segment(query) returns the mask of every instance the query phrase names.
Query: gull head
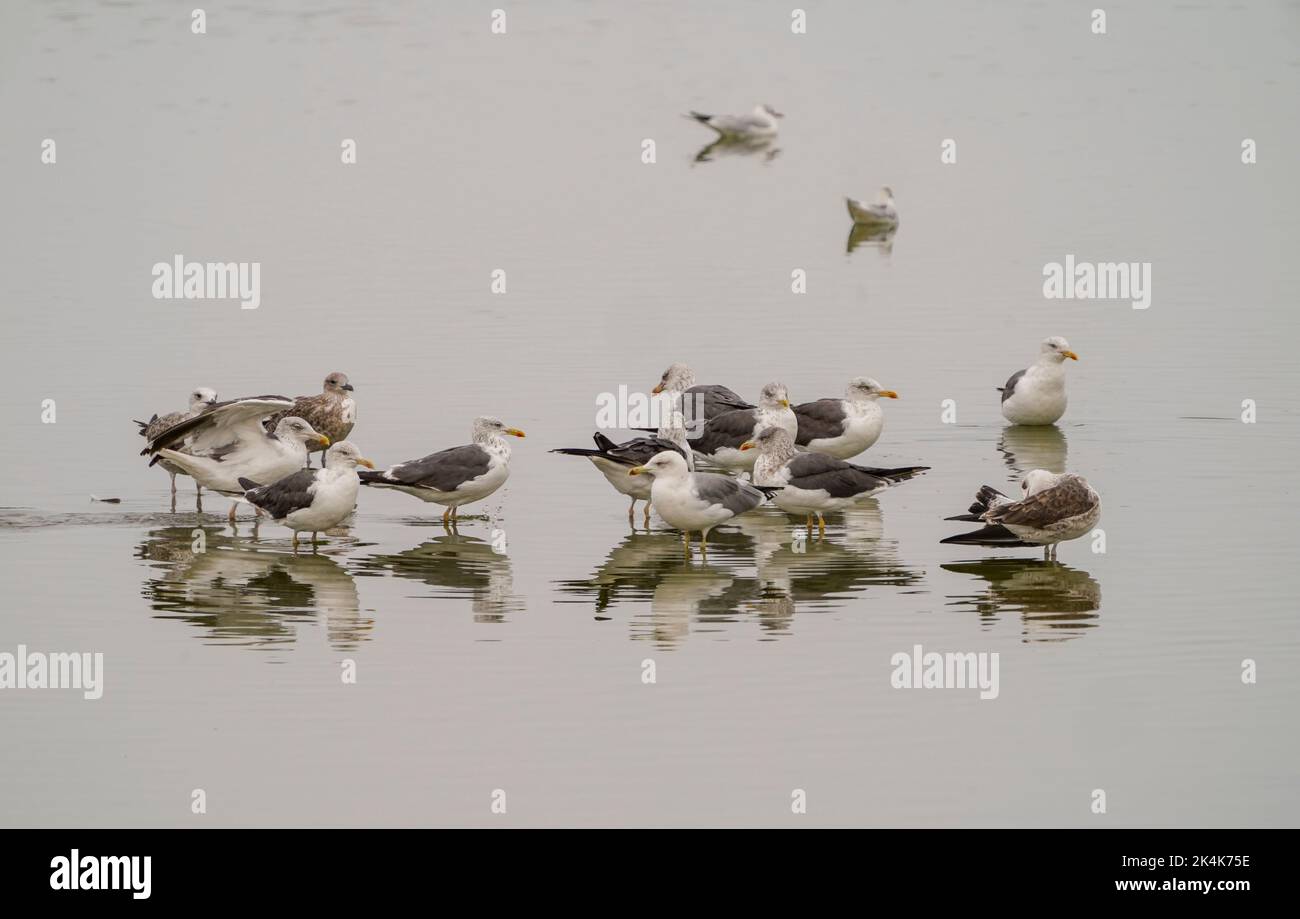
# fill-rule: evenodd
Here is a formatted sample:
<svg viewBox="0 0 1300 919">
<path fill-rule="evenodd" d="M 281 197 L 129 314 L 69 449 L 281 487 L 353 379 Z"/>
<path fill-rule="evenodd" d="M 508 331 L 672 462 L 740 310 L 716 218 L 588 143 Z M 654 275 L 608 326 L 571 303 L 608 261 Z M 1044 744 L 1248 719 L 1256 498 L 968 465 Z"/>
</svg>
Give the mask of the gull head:
<svg viewBox="0 0 1300 919">
<path fill-rule="evenodd" d="M 879 194 L 879 201 L 884 204 L 894 204 L 894 193 L 891 186 L 886 185 L 881 187 Z"/>
<path fill-rule="evenodd" d="M 755 111 L 763 113 L 773 118 L 783 118 L 784 114 L 777 111 L 771 105 L 763 103 L 757 106 Z"/>
<path fill-rule="evenodd" d="M 1025 474 L 1021 482 L 1022 498 L 1028 498 L 1055 485 L 1060 476 L 1043 469 L 1034 469 Z"/>
<path fill-rule="evenodd" d="M 760 406 L 765 409 L 788 409 L 790 405 L 788 390 L 784 384 L 777 382 L 772 382 L 765 385 L 760 392 Z"/>
<path fill-rule="evenodd" d="M 502 434 L 521 438 L 525 437 L 524 431 L 515 428 L 507 427 L 500 419 L 490 416 L 480 416 L 473 422 L 472 436 L 475 443 L 483 440 L 499 438 Z"/>
<path fill-rule="evenodd" d="M 659 394 L 666 391 L 677 392 L 683 392 L 695 385 L 696 378 L 693 370 L 685 364 L 679 363 L 673 363 L 664 372 L 660 381 L 652 391 L 653 394 Z"/>
<path fill-rule="evenodd" d="M 897 392 L 885 389 L 874 379 L 867 377 L 856 377 L 850 381 L 846 390 L 846 396 L 849 401 L 875 401 L 881 398 L 899 399 Z"/>
<path fill-rule="evenodd" d="M 315 431 L 310 424 L 300 417 L 290 416 L 280 420 L 275 429 L 275 436 L 283 441 L 300 443 L 312 449 L 322 449 L 330 445 L 330 440 L 327 436 Z"/>
<path fill-rule="evenodd" d="M 672 451 L 664 451 L 657 454 L 644 465 L 635 467 L 629 470 L 629 475 L 649 475 L 655 477 L 673 477 L 687 474 L 689 472 L 686 461 L 680 454 Z"/>
<path fill-rule="evenodd" d="M 335 468 L 354 469 L 359 465 L 372 469 L 375 468 L 373 462 L 362 455 L 359 449 L 352 442 L 344 440 L 333 444 L 326 453 L 326 467 L 331 469 Z"/>
<path fill-rule="evenodd" d="M 1060 363 L 1067 359 L 1078 360 L 1078 355 L 1070 349 L 1067 340 L 1060 336 L 1052 336 L 1043 341 L 1040 348 L 1043 360 Z"/>
<path fill-rule="evenodd" d="M 204 387 L 198 387 L 189 396 L 189 408 L 191 412 L 196 412 L 217 403 L 218 397 L 216 391 L 210 388 Z"/>
<path fill-rule="evenodd" d="M 341 394 L 347 392 L 352 392 L 354 388 L 350 383 L 347 374 L 338 371 L 330 373 L 324 380 L 323 385 L 323 392 Z"/>
<path fill-rule="evenodd" d="M 740 450 L 758 449 L 761 455 L 794 455 L 795 451 L 794 439 L 786 429 L 776 426 L 769 426 L 763 430 L 751 440 L 741 445 Z"/>
</svg>

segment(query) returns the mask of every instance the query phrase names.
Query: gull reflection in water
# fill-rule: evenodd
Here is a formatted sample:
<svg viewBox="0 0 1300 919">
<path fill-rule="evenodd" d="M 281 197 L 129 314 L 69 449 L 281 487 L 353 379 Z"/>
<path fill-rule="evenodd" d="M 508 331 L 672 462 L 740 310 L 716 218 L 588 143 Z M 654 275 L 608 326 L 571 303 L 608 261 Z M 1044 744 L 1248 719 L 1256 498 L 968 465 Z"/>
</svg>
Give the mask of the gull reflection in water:
<svg viewBox="0 0 1300 919">
<path fill-rule="evenodd" d="M 374 555 L 360 560 L 357 565 L 357 575 L 376 575 L 386 573 L 433 587 L 432 593 L 416 595 L 436 599 L 469 600 L 474 621 L 484 623 L 506 623 L 510 614 L 520 612 L 525 608 L 525 599 L 514 592 L 512 565 L 507 554 L 496 551 L 491 542 L 451 531 L 400 553 Z"/>
<path fill-rule="evenodd" d="M 337 650 L 348 650 L 369 639 L 375 620 L 361 614 L 355 580 L 341 565 L 327 554 L 299 555 L 264 550 L 216 529 L 205 529 L 201 547 L 192 527 L 171 527 L 150 531 L 137 549 L 137 556 L 152 570 L 141 590 L 160 619 L 177 619 L 197 627 L 210 643 L 265 649 L 291 645 L 298 637 L 299 626 L 323 615 L 328 643 Z"/>
<path fill-rule="evenodd" d="M 745 515 L 710 534 L 708 558 L 684 560 L 677 532 L 664 530 L 631 534 L 613 549 L 591 577 L 558 582 L 560 593 L 593 599 L 598 619 L 607 619 L 616 604 L 650 605 L 648 612 L 634 608 L 628 623 L 632 639 L 650 639 L 671 649 L 691 634 L 729 634 L 738 623 L 756 623 L 766 640 L 789 633 L 796 611 L 814 612 L 838 609 L 852 596 L 874 586 L 906 586 L 919 583 L 922 574 L 897 562 L 895 544 L 879 539 L 879 505 L 859 509 L 856 524 L 865 534 L 857 538 L 798 540 L 804 527 L 774 509 Z M 828 534 L 855 527 L 855 521 L 830 520 Z"/>
<path fill-rule="evenodd" d="M 764 162 L 770 162 L 780 154 L 780 148 L 773 146 L 775 138 L 770 135 L 765 137 L 739 138 L 719 138 L 704 146 L 695 156 L 694 162 L 700 163 L 710 162 L 719 157 L 742 157 L 762 155 Z"/>
<path fill-rule="evenodd" d="M 949 606 L 977 612 L 990 626 L 1007 613 L 1019 614 L 1022 621 L 1022 637 L 1025 642 L 1061 641 L 1079 637 L 1098 625 L 1101 594 L 1100 584 L 1087 572 L 1058 563 L 1032 559 L 1001 558 L 942 565 L 943 570 L 974 577 L 984 582 L 982 591 L 968 595 L 949 595 Z"/>
<path fill-rule="evenodd" d="M 853 223 L 846 244 L 846 252 L 852 254 L 857 248 L 875 248 L 882 257 L 888 257 L 892 252 L 898 226 L 884 227 L 877 225 L 868 225 Z"/>
<path fill-rule="evenodd" d="M 1055 425 L 1011 425 L 1004 428 L 998 446 L 1008 467 L 1014 472 L 1016 480 L 1033 469 L 1044 469 L 1057 474 L 1066 472 L 1067 450 L 1068 445 L 1065 433 Z"/>
</svg>

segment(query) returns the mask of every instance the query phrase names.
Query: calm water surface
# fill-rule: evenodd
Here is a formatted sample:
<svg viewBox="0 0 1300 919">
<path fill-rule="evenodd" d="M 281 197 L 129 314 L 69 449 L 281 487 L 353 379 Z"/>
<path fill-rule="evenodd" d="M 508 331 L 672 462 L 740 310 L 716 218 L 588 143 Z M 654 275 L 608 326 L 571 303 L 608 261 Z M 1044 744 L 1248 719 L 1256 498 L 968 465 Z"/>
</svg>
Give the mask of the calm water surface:
<svg viewBox="0 0 1300 919">
<path fill-rule="evenodd" d="M 68 692 L 0 692 L 0 821 L 8 825 L 450 824 L 1293 825 L 1299 820 L 1295 710 L 1300 684 L 1296 621 L 1297 285 L 1300 12 L 1295 4 L 1125 4 L 1109 6 L 1110 35 L 1096 36 L 1071 4 L 958 5 L 942 16 L 907 2 L 813 6 L 807 36 L 790 35 L 788 8 L 752 3 L 557 4 L 510 9 L 507 35 L 491 36 L 486 10 L 397 5 L 242 4 L 210 12 L 206 37 L 168 3 L 15 3 L 0 10 L 0 88 L 4 334 L 1 647 L 104 652 L 104 698 Z M 657 517 L 647 532 L 588 463 L 546 450 L 589 443 L 599 392 L 649 388 L 674 359 L 749 396 L 779 378 L 798 401 L 838 394 L 859 373 L 900 391 L 870 464 L 929 464 L 933 471 L 829 521 L 827 537 L 796 551 L 793 520 L 768 507 L 714 533 L 708 559 L 690 558 Z M 383 465 L 464 441 L 477 413 L 523 428 L 509 483 L 448 534 L 433 509 L 397 493 L 364 493 L 354 520 L 313 554 L 291 555 L 287 529 L 225 524 L 226 501 L 208 497 L 199 517 L 186 479 L 173 514 L 163 473 L 145 467 L 132 419 L 180 408 L 188 391 L 309 393 L 338 368 L 358 387 L 357 444 Z M 1103 495 L 1107 552 L 1068 543 L 1060 560 L 939 545 L 980 483 L 1007 489 L 1031 467 L 1082 472 Z M 1069 367 L 1070 409 L 1058 429 L 1004 429 L 995 389 L 1051 334 L 1066 335 L 1083 360 Z M 152 300 L 150 266 L 173 257 L 262 262 L 262 305 Z M 1153 305 L 1042 299 L 1042 265 L 1066 258 L 1152 262 Z M 892 690 L 890 656 L 914 647 L 1000 653 L 1000 695 Z M 683 111 L 745 111 L 761 100 L 787 113 L 778 142 L 756 150 L 717 149 Z M 904 220 L 890 239 L 850 232 L 842 197 L 867 195 L 892 185 Z M 808 790 L 809 814 L 790 815 L 791 789 Z M 1239 163 L 1241 138 L 1258 141 L 1258 165 Z M 338 163 L 343 137 L 358 142 L 357 165 Z M 39 164 L 44 137 L 58 141 L 57 166 Z M 938 163 L 943 138 L 958 141 L 958 164 Z M 1089 813 L 1094 788 L 1107 790 L 1109 814 Z M 488 811 L 495 788 L 508 792 L 508 815 Z M 508 271 L 508 294 L 489 293 L 495 268 Z M 1258 684 L 1241 684 L 1242 659 L 1258 662 Z M 189 813 L 194 788 L 207 791 L 208 814 Z M 1242 399 L 1256 400 L 1259 423 L 1240 423 Z M 41 400 L 56 399 L 57 424 L 40 423 Z M 957 424 L 940 423 L 942 400 L 957 400 Z M 790 293 L 793 269 L 807 271 L 807 294 Z M 639 159 L 644 138 L 658 144 L 654 166 Z"/>
</svg>

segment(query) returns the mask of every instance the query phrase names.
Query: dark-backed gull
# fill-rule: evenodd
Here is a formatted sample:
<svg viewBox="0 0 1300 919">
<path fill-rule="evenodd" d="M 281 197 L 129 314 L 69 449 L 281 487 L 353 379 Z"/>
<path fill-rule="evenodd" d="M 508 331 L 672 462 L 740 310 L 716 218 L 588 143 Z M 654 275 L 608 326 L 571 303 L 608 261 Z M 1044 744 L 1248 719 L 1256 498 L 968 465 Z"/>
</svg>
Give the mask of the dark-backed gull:
<svg viewBox="0 0 1300 919">
<path fill-rule="evenodd" d="M 865 451 L 877 441 L 883 428 L 883 412 L 877 400 L 881 398 L 898 399 L 896 391 L 883 389 L 876 380 L 865 377 L 857 377 L 850 381 L 843 399 L 827 398 L 797 405 L 793 409 L 798 422 L 796 443 L 809 450 L 830 455 L 839 459 L 848 459 Z"/>
<path fill-rule="evenodd" d="M 276 522 L 293 530 L 292 545 L 297 552 L 299 532 L 312 532 L 312 545 L 317 545 L 317 534 L 340 524 L 355 508 L 359 483 L 358 464 L 373 470 L 374 464 L 363 456 L 352 442 L 344 441 L 331 445 L 327 452 L 327 462 L 319 469 L 302 468 L 270 484 L 263 485 L 246 476 L 238 480 L 245 489 L 244 498 Z"/>
<path fill-rule="evenodd" d="M 761 392 L 759 405 L 755 408 L 724 413 L 708 421 L 701 432 L 689 442 L 697 457 L 729 471 L 738 472 L 752 469 L 757 455 L 751 451 L 742 451 L 741 446 L 769 427 L 782 427 L 793 437 L 797 436 L 798 421 L 790 407 L 788 393 L 784 384 L 773 382 L 764 386 Z"/>
<path fill-rule="evenodd" d="M 1078 356 L 1063 337 L 1055 336 L 1044 340 L 1041 345 L 1039 359 L 1034 365 L 1011 376 L 1004 387 L 1000 387 L 1002 415 L 1014 424 L 1039 425 L 1053 424 L 1064 415 L 1067 405 L 1064 363 L 1065 359 L 1078 360 Z"/>
</svg>

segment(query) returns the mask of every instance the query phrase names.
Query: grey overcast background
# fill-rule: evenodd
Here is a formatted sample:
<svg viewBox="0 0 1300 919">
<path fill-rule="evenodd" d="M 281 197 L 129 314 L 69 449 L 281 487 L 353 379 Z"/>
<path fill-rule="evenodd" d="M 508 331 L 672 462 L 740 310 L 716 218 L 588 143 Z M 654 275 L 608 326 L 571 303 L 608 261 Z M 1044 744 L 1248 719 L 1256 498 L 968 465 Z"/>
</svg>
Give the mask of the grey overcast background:
<svg viewBox="0 0 1300 919">
<path fill-rule="evenodd" d="M 3 306 L 0 648 L 104 653 L 105 694 L 0 690 L 0 821 L 7 825 L 1294 825 L 1297 821 L 1296 447 L 1300 7 L 1295 3 L 802 3 L 808 34 L 790 33 L 791 3 L 206 3 L 207 35 L 190 33 L 190 3 L 113 1 L 0 5 L 0 302 Z M 716 535 L 708 562 L 685 562 L 671 531 L 629 534 L 624 503 L 586 462 L 545 452 L 589 443 L 599 392 L 649 388 L 675 359 L 749 396 L 775 378 L 799 401 L 837 394 L 862 373 L 902 393 L 866 462 L 934 469 L 832 524 L 826 543 L 793 553 L 789 519 L 769 508 Z M 472 416 L 489 412 L 522 429 L 510 482 L 449 538 L 429 508 L 397 493 L 364 493 L 352 528 L 317 555 L 290 556 L 287 529 L 224 526 L 225 501 L 209 498 L 198 522 L 188 480 L 171 515 L 165 474 L 146 467 L 131 419 L 183 408 L 187 391 L 314 393 L 330 370 L 347 371 L 358 390 L 357 444 L 383 465 L 466 441 Z M 1082 472 L 1102 493 L 1107 553 L 1068 543 L 1054 568 L 1034 556 L 938 545 L 983 482 L 1006 489 L 1035 464 Z M 1070 408 L 1057 432 L 1005 432 L 995 389 L 1057 333 L 1083 358 L 1069 367 Z M 174 257 L 262 263 L 262 306 L 152 299 L 151 265 Z M 891 689 L 889 658 L 913 647 L 1000 653 L 1001 695 Z M 1043 299 L 1042 266 L 1066 258 L 1152 262 L 1153 304 Z M 776 156 L 694 157 L 710 137 L 684 111 L 746 111 L 760 101 L 786 112 Z M 891 252 L 848 246 L 844 195 L 866 196 L 892 185 L 903 219 Z M 189 534 L 201 521 L 210 551 L 194 556 Z M 341 139 L 357 140 L 358 164 L 340 164 Z M 507 34 L 489 32 L 491 8 L 507 10 Z M 1091 7 L 1106 9 L 1108 34 L 1091 33 Z M 956 400 L 958 424 L 939 423 L 942 400 Z M 1242 139 L 1257 141 L 1258 164 L 1241 164 Z M 792 269 L 808 272 L 807 294 L 790 293 Z M 957 164 L 939 163 L 943 139 L 957 141 Z M 508 272 L 508 294 L 488 290 L 495 268 Z M 57 141 L 57 165 L 40 163 L 43 139 Z M 794 788 L 807 791 L 807 815 L 790 813 Z M 508 813 L 489 812 L 493 789 L 506 790 Z M 57 400 L 57 424 L 41 424 L 43 399 Z M 1240 422 L 1243 399 L 1258 403 L 1258 423 Z M 1242 685 L 1245 658 L 1258 662 L 1258 684 Z M 491 530 L 506 532 L 508 554 L 490 551 Z M 357 684 L 340 682 L 342 660 L 356 661 Z M 1106 790 L 1107 814 L 1091 813 L 1093 789 Z M 656 140 L 658 163 L 640 161 L 644 138 Z M 192 790 L 206 791 L 207 814 L 191 813 Z M 641 683 L 643 660 L 655 660 L 657 684 Z"/>
</svg>

